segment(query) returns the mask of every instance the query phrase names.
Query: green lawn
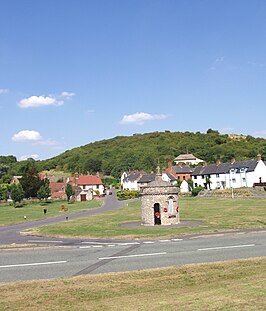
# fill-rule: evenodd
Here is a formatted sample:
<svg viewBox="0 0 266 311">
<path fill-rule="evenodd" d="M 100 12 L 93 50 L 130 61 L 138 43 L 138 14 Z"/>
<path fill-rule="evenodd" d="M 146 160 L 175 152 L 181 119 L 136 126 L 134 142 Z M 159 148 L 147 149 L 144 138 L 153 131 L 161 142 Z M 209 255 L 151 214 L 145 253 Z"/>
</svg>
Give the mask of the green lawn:
<svg viewBox="0 0 266 311">
<path fill-rule="evenodd" d="M 134 229 L 126 228 L 122 228 L 121 224 L 128 222 L 140 222 L 140 202 L 133 202 L 122 208 L 114 211 L 71 221 L 38 228 L 36 232 L 43 235 L 58 236 L 95 237 L 99 238 L 103 237 L 139 239 L 144 238 L 172 237 L 183 234 L 187 234 L 215 232 L 230 230 L 257 228 L 266 228 L 266 199 L 254 199 L 249 198 L 243 199 L 233 199 L 195 198 L 188 197 L 180 199 L 180 204 L 181 222 L 185 220 L 200 220 L 203 224 L 193 227 L 177 227 L 173 228 L 165 227 L 143 227 Z"/>
<path fill-rule="evenodd" d="M 28 281 L 11 283 L 0 283 L 0 310 L 11 310 L 16 311 L 25 310 L 29 311 L 56 310 L 83 311 L 87 310 L 100 311 L 144 311 L 148 310 L 157 311 L 234 311 L 266 311 L 266 258 L 260 258 L 213 263 L 188 265 L 181 267 L 174 267 L 132 272 L 91 275 L 87 275 L 71 278 L 65 278 L 54 280 Z"/>
<path fill-rule="evenodd" d="M 25 215 L 28 221 L 33 220 L 37 220 L 55 216 L 65 214 L 71 213 L 82 210 L 99 207 L 103 204 L 101 200 L 92 200 L 94 201 L 82 202 L 76 202 L 69 204 L 65 201 L 53 201 L 47 204 L 38 202 L 25 204 L 20 207 L 15 208 L 13 205 L 7 206 L 0 206 L 0 226 L 20 223 L 25 221 L 24 218 Z M 67 209 L 67 211 L 62 211 L 61 206 L 64 205 Z M 47 208 L 47 213 L 45 216 L 43 210 L 45 208 Z"/>
</svg>

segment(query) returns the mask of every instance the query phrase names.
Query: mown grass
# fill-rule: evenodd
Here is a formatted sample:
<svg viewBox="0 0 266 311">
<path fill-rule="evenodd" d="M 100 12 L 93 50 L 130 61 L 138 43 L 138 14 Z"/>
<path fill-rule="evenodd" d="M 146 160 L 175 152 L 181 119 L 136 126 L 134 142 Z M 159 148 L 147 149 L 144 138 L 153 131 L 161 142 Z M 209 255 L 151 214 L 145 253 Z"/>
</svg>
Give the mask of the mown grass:
<svg viewBox="0 0 266 311">
<path fill-rule="evenodd" d="M 76 202 L 69 204 L 65 201 L 53 201 L 49 203 L 38 202 L 32 203 L 25 203 L 20 207 L 15 208 L 13 205 L 5 206 L 0 206 L 0 226 L 20 223 L 25 222 L 24 215 L 27 221 L 34 220 L 38 220 L 46 218 L 60 215 L 63 213 L 67 214 L 82 210 L 84 210 L 99 207 L 101 206 L 102 202 L 101 200 L 92 200 L 94 201 L 82 202 Z M 62 210 L 61 207 L 63 204 L 67 209 L 67 211 Z M 48 210 L 45 216 L 43 210 L 45 208 Z"/>
<path fill-rule="evenodd" d="M 93 310 L 110 311 L 115 310 L 132 311 L 160 310 L 169 311 L 207 311 L 238 311 L 266 310 L 266 258 L 260 258 L 240 260 L 216 263 L 186 265 L 182 267 L 174 267 L 131 272 L 81 276 L 72 278 L 66 278 L 54 280 L 30 281 L 0 284 L 0 310 L 25 310 L 29 311 L 56 310 Z"/>
<path fill-rule="evenodd" d="M 125 228 L 120 225 L 129 222 L 136 222 L 140 223 L 140 202 L 132 202 L 120 209 L 106 213 L 92 216 L 63 223 L 37 228 L 38 234 L 56 236 L 100 237 L 123 238 L 137 239 L 146 238 L 171 237 L 184 234 L 193 234 L 231 230 L 257 228 L 266 228 L 266 199 L 235 199 L 191 198 L 187 197 L 180 199 L 180 204 L 181 222 L 185 220 L 200 220 L 203 224 L 192 227 L 158 227 Z"/>
</svg>

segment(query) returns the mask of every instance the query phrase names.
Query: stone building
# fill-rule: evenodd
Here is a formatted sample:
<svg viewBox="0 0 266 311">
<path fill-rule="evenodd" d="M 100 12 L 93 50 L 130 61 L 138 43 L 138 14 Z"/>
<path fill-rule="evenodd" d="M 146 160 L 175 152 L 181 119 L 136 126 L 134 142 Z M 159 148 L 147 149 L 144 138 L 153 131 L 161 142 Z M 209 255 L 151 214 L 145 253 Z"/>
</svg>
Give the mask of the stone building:
<svg viewBox="0 0 266 311">
<path fill-rule="evenodd" d="M 142 225 L 174 225 L 180 222 L 179 218 L 178 199 L 178 188 L 170 183 L 162 180 L 162 175 L 158 173 L 155 177 L 155 180 L 149 183 L 145 186 L 141 187 L 141 209 Z"/>
</svg>

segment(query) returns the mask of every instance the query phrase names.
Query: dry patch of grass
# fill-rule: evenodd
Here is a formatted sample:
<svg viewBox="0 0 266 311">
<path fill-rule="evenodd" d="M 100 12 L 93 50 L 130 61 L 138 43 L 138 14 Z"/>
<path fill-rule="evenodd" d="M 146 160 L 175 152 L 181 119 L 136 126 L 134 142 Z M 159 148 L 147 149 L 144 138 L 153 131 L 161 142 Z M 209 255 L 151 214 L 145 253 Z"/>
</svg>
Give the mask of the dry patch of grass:
<svg viewBox="0 0 266 311">
<path fill-rule="evenodd" d="M 25 310 L 29 311 L 38 310 L 119 310 L 127 311 L 136 310 L 217 310 L 243 310 L 266 310 L 266 258 L 261 258 L 206 264 L 197 264 L 184 266 L 180 268 L 176 267 L 133 272 L 92 275 L 46 281 L 32 281 L 0 284 L 0 310 Z"/>
</svg>

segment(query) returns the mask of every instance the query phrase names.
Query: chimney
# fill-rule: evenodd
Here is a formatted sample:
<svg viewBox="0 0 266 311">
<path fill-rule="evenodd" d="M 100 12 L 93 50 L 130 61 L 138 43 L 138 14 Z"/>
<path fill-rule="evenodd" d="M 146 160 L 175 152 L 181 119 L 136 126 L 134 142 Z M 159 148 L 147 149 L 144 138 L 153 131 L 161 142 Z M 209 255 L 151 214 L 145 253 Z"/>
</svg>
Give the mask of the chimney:
<svg viewBox="0 0 266 311">
<path fill-rule="evenodd" d="M 190 166 L 190 162 L 186 162 L 186 164 L 185 162 L 186 166 Z"/>
<path fill-rule="evenodd" d="M 203 167 L 206 167 L 208 164 L 208 162 L 204 162 L 203 165 Z"/>
<path fill-rule="evenodd" d="M 217 166 L 221 164 L 221 160 L 219 158 L 218 160 L 217 158 L 216 163 Z"/>
<path fill-rule="evenodd" d="M 168 160 L 168 170 L 171 170 L 172 168 L 172 161 L 170 160 Z"/>
<path fill-rule="evenodd" d="M 262 157 L 260 153 L 257 155 L 258 161 L 261 161 L 262 159 Z"/>
<path fill-rule="evenodd" d="M 178 166 L 181 167 L 182 167 L 182 162 L 178 162 Z"/>
<path fill-rule="evenodd" d="M 231 164 L 235 163 L 236 162 L 235 158 L 232 158 L 231 160 Z"/>
</svg>

